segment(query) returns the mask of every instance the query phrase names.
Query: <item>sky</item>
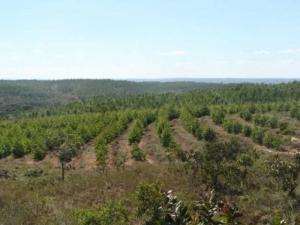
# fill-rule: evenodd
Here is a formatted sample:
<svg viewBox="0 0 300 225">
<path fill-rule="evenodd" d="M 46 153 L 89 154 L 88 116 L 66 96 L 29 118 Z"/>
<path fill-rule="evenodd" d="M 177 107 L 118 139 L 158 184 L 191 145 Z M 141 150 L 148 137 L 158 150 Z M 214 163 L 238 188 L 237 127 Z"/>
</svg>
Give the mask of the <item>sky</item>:
<svg viewBox="0 0 300 225">
<path fill-rule="evenodd" d="M 184 0 L 53 0 L 0 0 L 0 79 L 47 79 L 76 78 L 149 79 L 183 77 L 200 78 L 300 78 L 300 0 L 294 0 Z"/>
</svg>

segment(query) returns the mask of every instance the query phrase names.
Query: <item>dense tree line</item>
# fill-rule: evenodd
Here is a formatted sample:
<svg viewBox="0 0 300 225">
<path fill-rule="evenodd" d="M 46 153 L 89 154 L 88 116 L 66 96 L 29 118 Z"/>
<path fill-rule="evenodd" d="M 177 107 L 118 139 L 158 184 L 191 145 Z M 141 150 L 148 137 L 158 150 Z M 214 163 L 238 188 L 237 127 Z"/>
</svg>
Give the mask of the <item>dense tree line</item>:
<svg viewBox="0 0 300 225">
<path fill-rule="evenodd" d="M 146 94 L 181 93 L 197 89 L 205 89 L 212 86 L 220 86 L 217 84 L 213 84 L 189 82 L 137 82 L 129 81 L 107 80 L 61 80 L 45 81 L 33 80 L 11 81 L 0 80 L 0 115 L 22 113 L 28 110 L 35 110 L 41 107 L 46 107 L 50 105 L 54 107 L 74 102 L 78 103 L 95 98 L 96 97 L 102 101 L 107 97 L 114 98 L 120 98 Z M 85 110 L 82 107 L 81 110 Z"/>
<path fill-rule="evenodd" d="M 153 108 L 168 104 L 196 106 L 207 105 L 231 105 L 230 110 L 239 110 L 239 105 L 246 104 L 260 103 L 259 112 L 267 111 L 277 106 L 277 110 L 290 110 L 300 99 L 299 88 L 300 90 L 300 82 L 296 82 L 284 84 L 228 84 L 224 85 L 218 84 L 189 83 L 181 82 L 170 83 L 148 82 L 132 82 L 122 81 L 100 80 L 96 81 L 90 80 L 67 80 L 65 81 L 44 81 L 12 82 L 4 81 L 0 82 L 0 102 L 1 110 L 0 115 L 7 116 L 14 114 L 19 114 L 22 116 L 44 116 L 73 113 L 100 112 L 129 108 L 133 109 L 142 108 Z"/>
</svg>

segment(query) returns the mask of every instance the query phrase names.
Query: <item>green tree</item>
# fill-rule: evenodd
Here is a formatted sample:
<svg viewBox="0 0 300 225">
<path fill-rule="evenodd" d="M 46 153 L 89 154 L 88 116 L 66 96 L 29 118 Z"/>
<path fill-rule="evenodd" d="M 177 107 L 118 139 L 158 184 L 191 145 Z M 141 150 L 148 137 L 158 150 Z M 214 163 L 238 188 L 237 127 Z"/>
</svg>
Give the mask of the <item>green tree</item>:
<svg viewBox="0 0 300 225">
<path fill-rule="evenodd" d="M 63 181 L 65 177 L 65 164 L 66 164 L 72 160 L 72 152 L 68 149 L 62 149 L 59 153 L 59 160 L 61 164 L 61 177 Z"/>
</svg>

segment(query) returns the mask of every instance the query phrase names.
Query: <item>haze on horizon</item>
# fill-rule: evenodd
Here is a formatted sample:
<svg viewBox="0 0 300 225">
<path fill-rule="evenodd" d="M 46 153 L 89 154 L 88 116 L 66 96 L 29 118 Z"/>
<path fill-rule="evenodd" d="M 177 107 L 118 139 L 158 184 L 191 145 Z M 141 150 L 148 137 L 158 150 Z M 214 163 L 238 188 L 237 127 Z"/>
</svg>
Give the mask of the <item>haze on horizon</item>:
<svg viewBox="0 0 300 225">
<path fill-rule="evenodd" d="M 2 2 L 0 10 L 1 19 L 0 54 L 0 79 L 47 79 L 76 78 L 149 79 L 186 77 L 194 78 L 300 78 L 300 1 L 290 0 L 283 1 L 265 0 L 242 1 L 234 0 L 223 1 L 219 0 L 190 1 L 168 0 L 139 1 L 135 0 L 124 1 L 70 0 L 46 0 L 42 1 L 34 0 L 22 1 L 12 0 Z"/>
</svg>

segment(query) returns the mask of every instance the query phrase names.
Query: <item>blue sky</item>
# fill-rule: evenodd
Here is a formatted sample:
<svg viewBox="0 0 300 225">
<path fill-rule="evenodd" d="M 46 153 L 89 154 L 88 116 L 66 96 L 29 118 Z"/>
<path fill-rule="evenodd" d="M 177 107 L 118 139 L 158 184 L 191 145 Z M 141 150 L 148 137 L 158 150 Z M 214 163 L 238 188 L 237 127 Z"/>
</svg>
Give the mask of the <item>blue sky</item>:
<svg viewBox="0 0 300 225">
<path fill-rule="evenodd" d="M 141 0 L 25 0 L 1 1 L 0 14 L 0 79 L 36 78 L 41 79 L 74 78 L 112 78 L 116 79 L 137 78 L 203 77 L 207 78 L 218 77 L 267 78 L 271 77 L 280 78 L 300 78 L 300 0 L 253 0 L 249 1 L 233 0 L 153 0 L 149 1 Z"/>
</svg>

